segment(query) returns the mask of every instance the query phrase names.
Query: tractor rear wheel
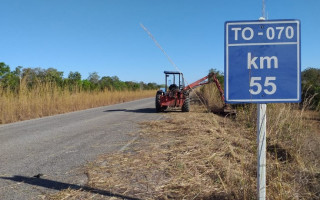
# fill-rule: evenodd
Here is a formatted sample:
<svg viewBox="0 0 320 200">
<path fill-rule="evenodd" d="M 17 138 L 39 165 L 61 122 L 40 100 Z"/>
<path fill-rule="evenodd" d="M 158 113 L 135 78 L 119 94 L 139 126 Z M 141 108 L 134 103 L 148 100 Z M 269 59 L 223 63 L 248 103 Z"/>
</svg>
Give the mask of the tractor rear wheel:
<svg viewBox="0 0 320 200">
<path fill-rule="evenodd" d="M 190 99 L 188 98 L 187 97 L 184 101 L 183 105 L 182 106 L 182 112 L 189 112 L 190 110 Z"/>
<path fill-rule="evenodd" d="M 161 106 L 160 99 L 161 95 L 159 94 L 157 94 L 155 100 L 156 112 L 161 112 L 162 111 Z"/>
</svg>

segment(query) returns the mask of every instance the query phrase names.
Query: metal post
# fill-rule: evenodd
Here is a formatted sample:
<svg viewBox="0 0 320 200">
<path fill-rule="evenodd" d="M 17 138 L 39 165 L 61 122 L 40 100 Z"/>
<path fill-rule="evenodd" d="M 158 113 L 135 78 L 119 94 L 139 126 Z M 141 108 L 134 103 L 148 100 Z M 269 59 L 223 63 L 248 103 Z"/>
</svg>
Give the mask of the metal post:
<svg viewBox="0 0 320 200">
<path fill-rule="evenodd" d="M 167 86 L 168 88 L 167 84 L 167 80 L 168 76 L 169 75 L 165 74 L 165 92 L 167 92 Z"/>
<path fill-rule="evenodd" d="M 265 200 L 266 198 L 266 104 L 257 104 L 257 142 L 258 146 L 257 157 L 257 192 L 258 200 Z M 266 1 L 262 0 L 262 16 L 258 19 L 262 21 L 265 20 L 265 2 Z"/>
<path fill-rule="evenodd" d="M 257 168 L 257 181 L 258 199 L 261 200 L 265 200 L 266 198 L 266 104 L 257 104 L 257 141 L 258 145 L 257 158 L 258 163 Z"/>
</svg>

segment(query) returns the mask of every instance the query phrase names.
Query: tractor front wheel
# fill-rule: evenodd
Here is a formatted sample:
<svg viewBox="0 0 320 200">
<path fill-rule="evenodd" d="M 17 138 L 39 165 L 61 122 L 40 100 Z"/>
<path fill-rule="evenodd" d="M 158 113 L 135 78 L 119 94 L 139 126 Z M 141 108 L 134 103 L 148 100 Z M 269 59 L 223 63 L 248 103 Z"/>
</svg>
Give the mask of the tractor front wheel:
<svg viewBox="0 0 320 200">
<path fill-rule="evenodd" d="M 183 105 L 182 106 L 182 112 L 189 112 L 190 110 L 190 99 L 188 98 L 187 97 L 184 101 Z"/>
</svg>

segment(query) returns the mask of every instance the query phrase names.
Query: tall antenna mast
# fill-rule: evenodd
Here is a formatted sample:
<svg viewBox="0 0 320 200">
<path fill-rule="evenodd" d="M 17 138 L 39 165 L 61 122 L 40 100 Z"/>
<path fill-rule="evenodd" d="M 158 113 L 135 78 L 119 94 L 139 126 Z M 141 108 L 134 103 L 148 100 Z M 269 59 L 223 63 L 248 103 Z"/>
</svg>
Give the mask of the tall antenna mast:
<svg viewBox="0 0 320 200">
<path fill-rule="evenodd" d="M 265 20 L 265 0 L 262 0 L 262 16 Z"/>
</svg>

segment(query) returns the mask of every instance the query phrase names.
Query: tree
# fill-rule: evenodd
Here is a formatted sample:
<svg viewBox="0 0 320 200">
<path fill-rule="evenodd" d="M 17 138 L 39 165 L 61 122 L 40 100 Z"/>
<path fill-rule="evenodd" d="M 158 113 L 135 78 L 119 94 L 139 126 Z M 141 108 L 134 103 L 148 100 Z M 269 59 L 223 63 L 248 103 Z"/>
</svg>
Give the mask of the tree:
<svg viewBox="0 0 320 200">
<path fill-rule="evenodd" d="M 148 82 L 147 87 L 149 90 L 154 90 L 158 89 L 158 87 L 156 83 L 149 83 Z"/>
<path fill-rule="evenodd" d="M 39 71 L 44 74 L 42 75 L 44 76 L 43 78 L 45 82 L 55 83 L 60 86 L 62 85 L 63 79 L 63 72 L 56 70 L 58 69 L 52 68 L 47 68 L 49 69 L 44 70 L 46 69 Z"/>
<path fill-rule="evenodd" d="M 79 72 L 74 72 L 70 71 L 68 75 L 68 78 L 64 79 L 64 82 L 63 87 L 66 87 L 66 85 L 69 89 L 69 91 L 80 91 L 82 87 L 80 86 L 82 86 L 81 75 Z"/>
<path fill-rule="evenodd" d="M 58 69 L 52 68 L 45 69 L 39 68 L 24 68 L 22 71 L 22 79 L 26 80 L 28 86 L 31 87 L 35 86 L 35 84 L 44 83 L 54 83 L 58 85 L 58 86 L 62 86 L 63 82 L 63 72 L 56 70 Z M 17 72 L 20 70 L 20 74 L 21 73 L 21 69 L 20 68 Z"/>
<path fill-rule="evenodd" d="M 120 80 L 117 76 L 113 76 L 111 77 L 112 79 L 113 88 L 116 90 L 122 90 L 126 89 L 126 84 L 124 82 L 120 81 Z"/>
<path fill-rule="evenodd" d="M 107 90 L 112 90 L 113 86 L 113 81 L 111 77 L 109 76 L 106 76 L 102 77 L 99 81 L 100 89 L 102 90 L 109 89 Z"/>
<path fill-rule="evenodd" d="M 130 81 L 126 81 L 125 83 L 127 88 L 130 90 L 131 90 L 135 91 L 139 89 L 140 87 L 139 83 L 134 82 Z"/>
<path fill-rule="evenodd" d="M 91 74 L 90 72 L 88 79 L 91 83 L 96 84 L 98 84 L 100 77 L 97 72 L 92 72 Z"/>
<path fill-rule="evenodd" d="M 4 88 L 9 88 L 14 91 L 17 91 L 20 85 L 21 73 L 21 68 L 23 67 L 16 67 L 14 71 L 10 71 L 10 67 L 4 63 L 0 63 L 0 86 Z"/>
<path fill-rule="evenodd" d="M 302 81 L 302 102 L 305 102 L 308 98 L 313 97 L 311 104 L 311 108 L 316 109 L 320 109 L 320 69 L 312 68 L 307 68 L 301 73 Z"/>
<path fill-rule="evenodd" d="M 82 89 L 85 91 L 89 91 L 91 88 L 91 82 L 87 80 L 83 80 L 81 81 L 82 83 Z"/>
<path fill-rule="evenodd" d="M 70 71 L 69 75 L 68 76 L 68 82 L 69 86 L 71 84 L 73 86 L 80 86 L 82 84 L 81 79 L 81 74 L 78 72 L 77 71 L 75 72 Z"/>
<path fill-rule="evenodd" d="M 7 83 L 6 82 L 6 77 L 8 74 L 9 72 L 10 74 L 10 67 L 3 62 L 0 62 L 0 86 L 2 87 L 6 87 Z"/>
<path fill-rule="evenodd" d="M 0 62 L 0 78 L 1 80 L 2 76 L 6 75 L 5 74 L 10 72 L 10 67 L 3 62 Z"/>
<path fill-rule="evenodd" d="M 90 82 L 90 89 L 93 90 L 97 89 L 98 87 L 99 79 L 100 77 L 97 72 L 93 72 L 91 73 L 90 73 L 87 80 Z"/>
<path fill-rule="evenodd" d="M 224 87 L 224 77 L 223 72 L 220 72 L 219 70 L 211 68 L 209 71 L 209 75 L 210 73 L 214 73 L 216 77 L 220 83 L 220 84 L 222 87 L 223 89 Z M 209 79 L 209 81 L 213 81 L 211 80 Z"/>
<path fill-rule="evenodd" d="M 303 84 L 309 84 L 313 85 L 317 87 L 320 87 L 320 69 L 312 68 L 308 68 L 306 69 L 301 73 L 302 81 Z"/>
<path fill-rule="evenodd" d="M 75 72 L 70 71 L 69 76 L 68 74 L 68 78 L 71 82 L 72 81 L 76 82 L 81 81 L 81 74 L 78 72 L 77 71 Z"/>
<path fill-rule="evenodd" d="M 23 78 L 26 82 L 28 86 L 28 87 L 32 87 L 37 80 L 37 74 L 35 69 L 29 68 L 24 68 L 22 71 L 22 80 Z"/>
</svg>

